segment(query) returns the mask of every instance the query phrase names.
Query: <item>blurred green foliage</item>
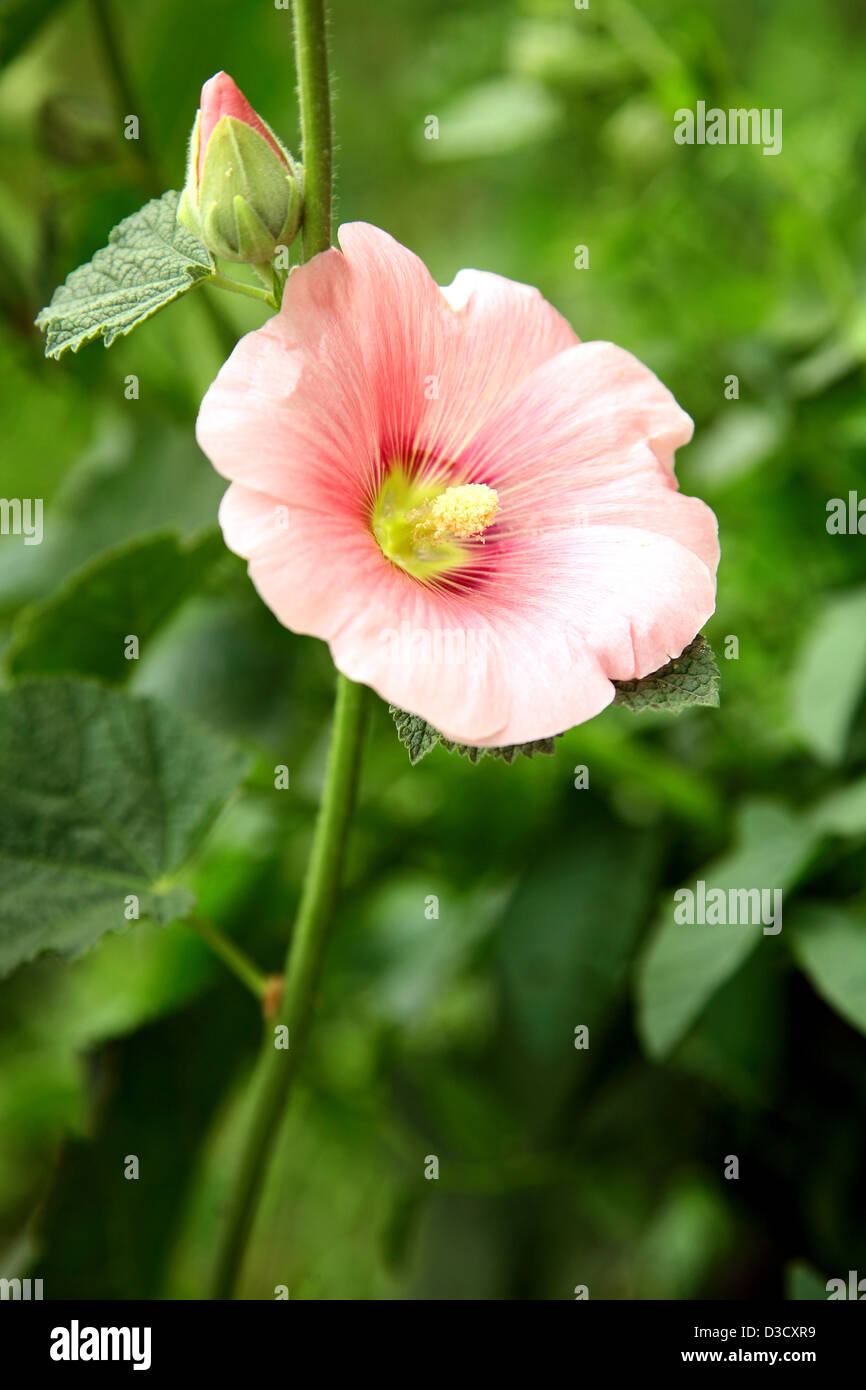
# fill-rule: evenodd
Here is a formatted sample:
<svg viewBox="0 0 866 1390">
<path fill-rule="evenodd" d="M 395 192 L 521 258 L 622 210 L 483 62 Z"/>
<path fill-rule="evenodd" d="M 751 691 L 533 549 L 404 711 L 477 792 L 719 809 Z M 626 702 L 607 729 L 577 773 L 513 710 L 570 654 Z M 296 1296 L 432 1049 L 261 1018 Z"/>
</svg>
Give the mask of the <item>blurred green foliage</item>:
<svg viewBox="0 0 866 1390">
<path fill-rule="evenodd" d="M 299 1091 L 284 1131 L 243 1279 L 243 1296 L 268 1298 L 284 1283 L 294 1298 L 568 1299 L 584 1283 L 593 1298 L 821 1297 L 825 1278 L 866 1267 L 862 1173 L 866 1156 L 866 536 L 827 534 L 827 500 L 865 491 L 866 15 L 856 0 L 608 0 L 579 12 L 564 0 L 333 0 L 332 25 L 339 218 L 373 220 L 417 251 L 443 283 L 468 264 L 537 284 L 586 338 L 612 338 L 650 363 L 697 421 L 696 440 L 678 460 L 683 490 L 703 495 L 719 515 L 723 549 L 718 610 L 708 629 L 722 668 L 722 708 L 670 716 L 613 709 L 558 741 L 554 757 L 474 766 L 438 748 L 413 770 L 384 706 L 375 707 L 345 892 Z M 287 13 L 217 0 L 183 9 L 163 0 L 113 10 L 127 73 L 112 64 L 103 3 L 7 1 L 0 11 L 0 387 L 5 401 L 0 493 L 46 499 L 43 545 L 0 537 L 0 598 L 5 680 L 74 663 L 109 682 L 122 676 L 79 631 L 84 600 L 108 628 L 150 597 L 148 636 L 128 688 L 172 704 L 253 755 L 252 771 L 187 876 L 202 908 L 268 969 L 279 968 L 303 869 L 322 772 L 333 680 L 325 649 L 279 629 L 231 558 L 214 565 L 208 539 L 222 487 L 192 438 L 196 405 L 236 336 L 261 321 L 255 305 L 200 289 L 122 341 L 48 364 L 31 321 L 58 281 L 103 243 L 112 224 L 180 178 L 201 81 L 225 66 L 293 149 L 298 140 Z M 255 1007 L 187 929 L 134 923 L 70 965 L 46 955 L 0 984 L 0 1273 L 42 1273 L 47 1297 L 201 1296 L 242 1125 L 260 1026 Z M 672 890 L 699 877 L 745 883 L 786 887 L 783 932 L 689 937 L 669 926 Z M 783 109 L 784 151 L 674 145 L 673 111 L 696 102 Z M 124 141 L 122 117 L 139 114 L 142 140 Z M 290 767 L 291 791 L 274 791 L 272 767 Z M 127 1154 L 140 1156 L 140 1180 L 123 1179 Z M 740 1157 L 738 1181 L 722 1176 L 728 1154 Z M 574 269 L 575 246 L 589 247 L 589 269 Z M 575 766 L 589 767 L 589 789 L 574 788 Z M 439 1181 L 424 1179 L 427 1156 L 439 1157 Z M 590 1028 L 589 1050 L 573 1046 L 578 1026 Z"/>
</svg>

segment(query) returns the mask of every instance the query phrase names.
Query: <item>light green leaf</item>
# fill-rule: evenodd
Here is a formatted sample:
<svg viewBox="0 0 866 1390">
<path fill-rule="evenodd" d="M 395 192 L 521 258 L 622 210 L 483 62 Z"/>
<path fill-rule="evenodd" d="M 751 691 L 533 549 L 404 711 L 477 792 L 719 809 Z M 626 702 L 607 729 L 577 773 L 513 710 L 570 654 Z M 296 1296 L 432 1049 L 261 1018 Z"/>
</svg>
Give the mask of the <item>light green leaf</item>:
<svg viewBox="0 0 866 1390">
<path fill-rule="evenodd" d="M 674 922 L 674 901 L 671 893 L 660 912 L 640 964 L 637 989 L 638 1029 L 648 1055 L 660 1059 L 671 1052 L 725 981 L 729 979 L 761 941 L 769 947 L 776 937 L 764 936 L 762 925 L 685 925 Z M 702 879 L 709 888 L 778 889 L 784 891 L 792 886 L 804 869 L 821 837 L 810 822 L 773 803 L 754 801 L 742 807 L 736 849 L 698 871 L 691 882 L 681 886 L 694 888 L 695 880 Z"/>
<path fill-rule="evenodd" d="M 169 882 L 196 848 L 245 771 L 246 757 L 156 702 L 133 699 L 94 684 L 65 680 L 26 682 L 0 697 L 0 976 L 46 949 L 73 956 L 88 948 L 106 932 L 127 926 L 126 898 L 137 896 L 141 915 L 166 923 L 189 913 L 192 896 Z"/>
<path fill-rule="evenodd" d="M 213 531 L 185 546 L 176 535 L 164 532 L 114 547 L 82 566 L 55 594 L 22 610 L 16 619 L 5 655 L 6 668 L 14 677 L 26 673 L 81 673 L 120 683 L 134 671 L 136 663 L 124 655 L 127 636 L 136 636 L 142 653 L 147 641 L 193 590 L 199 585 L 225 551 L 218 531 Z"/>
<path fill-rule="evenodd" d="M 791 681 L 794 723 L 805 744 L 818 759 L 831 764 L 839 763 L 844 755 L 849 731 L 866 679 L 866 589 L 859 589 L 832 599 L 822 612 L 794 668 Z"/>
<path fill-rule="evenodd" d="M 91 261 L 75 269 L 55 292 L 49 305 L 39 313 L 35 323 L 46 335 L 45 355 L 57 359 L 67 350 L 75 351 L 101 333 L 106 347 L 213 272 L 213 260 L 204 246 L 175 220 L 179 193 L 170 190 L 121 222 L 110 232 L 108 245 L 96 252 Z"/>
<path fill-rule="evenodd" d="M 680 656 L 653 673 L 639 680 L 614 682 L 617 691 L 613 704 L 625 706 L 634 712 L 655 708 L 677 714 L 690 705 L 704 705 L 719 707 L 719 671 L 711 648 L 703 636 L 697 635 Z"/>
<path fill-rule="evenodd" d="M 562 109 L 559 100 L 541 83 L 528 78 L 502 77 L 480 83 L 462 94 L 439 115 L 438 139 L 420 137 L 417 151 L 422 157 L 436 161 L 472 158 L 506 153 L 540 143 L 553 133 L 561 121 Z"/>
<path fill-rule="evenodd" d="M 862 777 L 830 794 L 814 807 L 810 817 L 814 826 L 823 833 L 851 836 L 866 835 L 866 777 Z"/>
<path fill-rule="evenodd" d="M 866 919 L 830 904 L 807 904 L 799 908 L 792 930 L 793 951 L 800 967 L 818 994 L 852 1026 L 866 1034 Z"/>
</svg>

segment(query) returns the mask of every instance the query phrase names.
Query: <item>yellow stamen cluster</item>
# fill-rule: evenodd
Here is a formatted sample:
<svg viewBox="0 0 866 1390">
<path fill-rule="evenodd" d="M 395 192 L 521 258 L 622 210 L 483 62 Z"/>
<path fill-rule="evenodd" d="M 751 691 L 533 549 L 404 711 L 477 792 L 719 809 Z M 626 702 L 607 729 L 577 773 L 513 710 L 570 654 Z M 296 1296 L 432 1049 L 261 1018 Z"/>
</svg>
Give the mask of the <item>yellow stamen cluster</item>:
<svg viewBox="0 0 866 1390">
<path fill-rule="evenodd" d="M 465 540 L 480 536 L 494 520 L 499 508 L 498 493 L 492 488 L 483 484 L 463 484 L 446 488 L 442 493 L 429 501 L 419 513 L 415 533 L 416 539 L 430 538 L 434 543 L 444 540 Z"/>
</svg>

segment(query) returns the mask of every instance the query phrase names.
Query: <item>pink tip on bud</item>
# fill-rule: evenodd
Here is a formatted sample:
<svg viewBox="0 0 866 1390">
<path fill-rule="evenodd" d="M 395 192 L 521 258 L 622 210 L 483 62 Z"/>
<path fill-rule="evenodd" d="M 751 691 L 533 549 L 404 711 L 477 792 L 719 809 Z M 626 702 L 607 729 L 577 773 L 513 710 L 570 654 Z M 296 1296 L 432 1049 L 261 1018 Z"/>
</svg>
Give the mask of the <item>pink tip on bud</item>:
<svg viewBox="0 0 866 1390">
<path fill-rule="evenodd" d="M 201 119 L 196 176 L 200 180 L 203 161 L 209 140 L 220 119 L 225 116 L 230 116 L 253 129 L 265 139 L 285 164 L 284 153 L 269 130 L 233 80 L 226 72 L 220 71 L 203 84 L 200 103 Z"/>
</svg>

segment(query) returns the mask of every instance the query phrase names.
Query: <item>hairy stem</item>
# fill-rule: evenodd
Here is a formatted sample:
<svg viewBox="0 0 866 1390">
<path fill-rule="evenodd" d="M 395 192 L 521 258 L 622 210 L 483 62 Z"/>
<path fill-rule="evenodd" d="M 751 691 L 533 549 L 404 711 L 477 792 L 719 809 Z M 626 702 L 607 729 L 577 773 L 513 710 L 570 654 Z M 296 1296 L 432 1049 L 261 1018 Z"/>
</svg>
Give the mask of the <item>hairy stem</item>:
<svg viewBox="0 0 866 1390">
<path fill-rule="evenodd" d="M 305 260 L 330 246 L 331 235 L 332 183 L 333 152 L 324 0 L 295 0 L 295 48 L 301 117 L 302 157 L 304 168 L 303 246 Z"/>
<path fill-rule="evenodd" d="M 345 846 L 354 803 L 360 763 L 366 691 L 338 673 L 336 703 L 324 788 L 295 924 L 287 954 L 282 995 L 272 1031 L 267 1031 L 255 1079 L 251 1115 L 229 1199 L 225 1222 L 214 1265 L 211 1292 L 212 1298 L 231 1298 L 234 1292 L 259 1202 L 271 1154 L 302 1053 L 342 875 Z M 330 245 L 333 162 L 324 0 L 294 0 L 294 30 L 305 178 L 304 192 L 303 245 L 305 261 Z"/>
<path fill-rule="evenodd" d="M 247 296 L 266 303 L 270 306 L 276 308 L 277 306 L 274 296 L 268 291 L 262 287 L 252 285 L 236 280 L 217 271 L 213 271 L 209 277 L 203 279 L 200 283 L 207 284 L 232 292 Z"/>
</svg>

